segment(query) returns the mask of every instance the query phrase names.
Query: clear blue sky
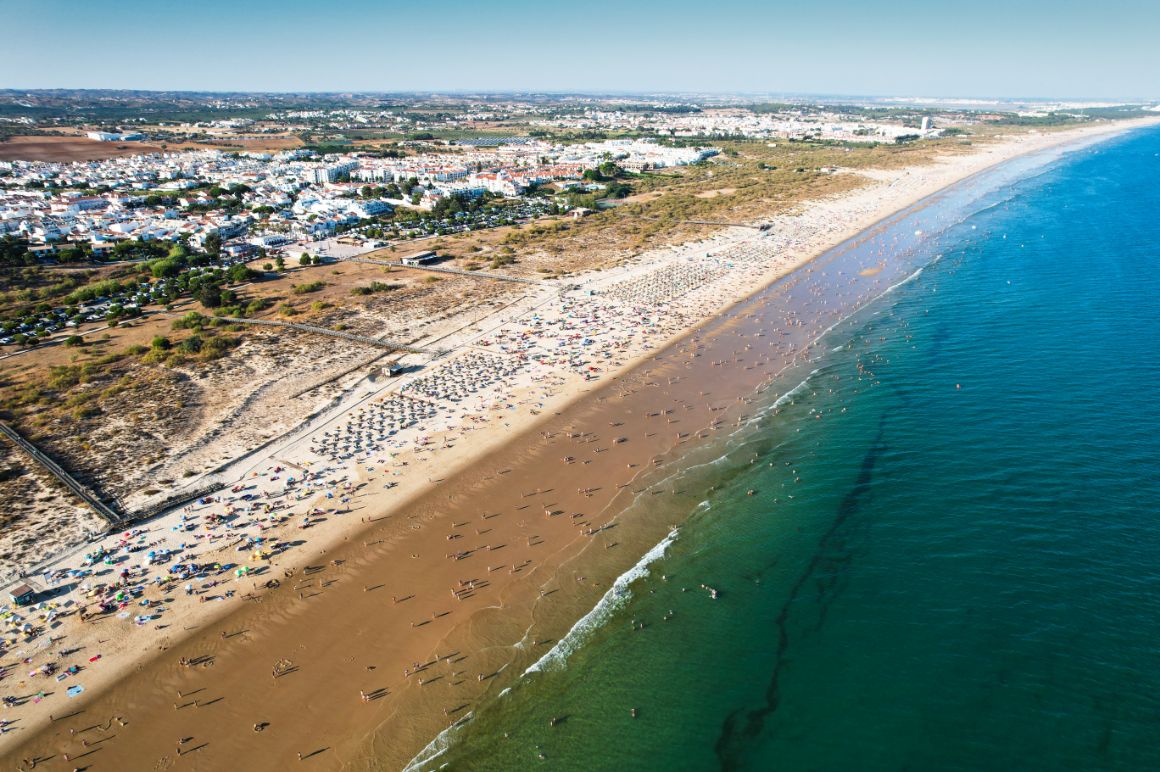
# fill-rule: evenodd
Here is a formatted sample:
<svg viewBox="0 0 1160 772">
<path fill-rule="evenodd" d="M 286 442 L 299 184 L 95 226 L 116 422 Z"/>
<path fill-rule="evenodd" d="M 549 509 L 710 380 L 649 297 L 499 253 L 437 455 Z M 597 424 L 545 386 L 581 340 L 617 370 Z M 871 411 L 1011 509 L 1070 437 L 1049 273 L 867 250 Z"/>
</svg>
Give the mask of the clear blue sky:
<svg viewBox="0 0 1160 772">
<path fill-rule="evenodd" d="M 1160 97 L 1160 0 L 704 0 L 560 2 L 556 0 L 311 0 L 0 0 L 0 88 L 122 88 L 208 90 L 335 91 L 484 90 L 775 92 L 945 96 Z"/>
</svg>

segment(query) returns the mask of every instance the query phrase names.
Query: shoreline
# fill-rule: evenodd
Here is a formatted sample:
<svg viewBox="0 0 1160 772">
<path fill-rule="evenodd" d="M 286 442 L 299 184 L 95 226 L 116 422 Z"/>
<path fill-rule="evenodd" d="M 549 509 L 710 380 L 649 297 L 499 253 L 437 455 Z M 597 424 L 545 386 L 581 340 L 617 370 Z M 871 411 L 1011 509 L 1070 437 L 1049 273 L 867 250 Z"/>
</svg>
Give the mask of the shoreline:
<svg viewBox="0 0 1160 772">
<path fill-rule="evenodd" d="M 356 528 L 351 524 L 341 523 L 342 518 L 351 518 L 352 512 L 339 516 L 335 515 L 328 518 L 332 527 L 320 538 L 313 539 L 305 545 L 311 550 L 311 555 L 317 555 L 316 549 L 322 547 L 323 554 L 338 546 L 337 552 L 343 559 L 355 564 L 355 570 L 361 570 L 364 575 L 391 552 L 396 552 L 405 541 L 409 547 L 415 546 L 419 549 L 437 549 L 437 545 L 446 549 L 445 545 L 439 545 L 440 540 L 436 534 L 426 538 L 424 534 L 415 535 L 406 531 L 410 530 L 419 531 L 436 523 L 445 523 L 449 519 L 454 518 L 454 514 L 442 511 L 445 505 L 435 505 L 435 499 L 447 498 L 446 509 L 456 510 L 472 503 L 462 501 L 471 496 L 464 496 L 463 493 L 477 492 L 483 489 L 495 489 L 498 485 L 493 481 L 507 473 L 493 464 L 490 477 L 476 467 L 487 466 L 487 460 L 481 461 L 480 456 L 486 454 L 505 461 L 512 459 L 512 468 L 522 462 L 526 466 L 532 461 L 543 462 L 545 453 L 555 452 L 546 450 L 552 443 L 542 437 L 537 441 L 534 434 L 535 430 L 550 426 L 559 426 L 567 423 L 569 418 L 582 427 L 585 419 L 589 420 L 588 429 L 594 428 L 590 425 L 594 414 L 600 412 L 600 406 L 586 404 L 608 398 L 607 392 L 614 391 L 614 386 L 623 386 L 627 382 L 637 387 L 638 391 L 643 387 L 640 382 L 644 378 L 648 378 L 649 372 L 644 366 L 655 367 L 663 371 L 676 366 L 671 363 L 666 363 L 659 366 L 648 365 L 649 359 L 661 360 L 680 350 L 691 336 L 694 340 L 702 329 L 723 320 L 736 310 L 738 305 L 758 294 L 771 284 L 798 271 L 815 257 L 826 250 L 823 249 L 803 257 L 799 255 L 797 261 L 791 260 L 774 269 L 766 271 L 758 286 L 737 287 L 748 291 L 723 305 L 718 304 L 717 310 L 701 316 L 700 320 L 687 329 L 683 327 L 632 357 L 628 357 L 624 363 L 616 369 L 613 378 L 605 377 L 594 384 L 562 384 L 554 395 L 542 403 L 546 406 L 537 414 L 532 416 L 525 416 L 518 427 L 509 427 L 517 436 L 513 438 L 504 430 L 491 431 L 482 447 L 462 447 L 476 445 L 466 439 L 457 440 L 456 443 L 459 447 L 459 453 L 450 453 L 455 448 L 450 448 L 442 454 L 441 481 L 452 477 L 456 478 L 448 484 L 439 483 L 433 488 L 428 485 L 417 485 L 405 492 L 405 497 L 401 499 L 397 497 L 388 504 L 384 504 L 379 497 L 366 497 L 371 499 L 362 505 L 366 510 L 372 510 L 376 516 L 374 522 L 395 517 L 406 508 L 418 508 L 423 515 L 411 515 L 408 519 L 414 520 L 404 528 L 382 528 L 371 523 L 367 523 Z M 229 622 L 231 618 L 238 615 L 251 617 L 257 623 L 269 628 L 267 633 L 284 632 L 275 628 L 280 628 L 285 621 L 272 617 L 284 616 L 288 617 L 311 613 L 307 610 L 291 608 L 304 604 L 309 605 L 309 601 L 302 601 L 301 593 L 297 604 L 285 589 L 262 594 L 259 600 L 247 607 L 238 600 L 232 604 L 224 603 L 216 607 L 219 613 L 212 615 L 202 613 L 199 619 L 190 617 L 187 621 L 196 623 L 200 626 L 215 625 L 220 622 Z M 176 660 L 178 651 L 195 651 L 199 646 L 206 648 L 207 641 L 198 639 L 206 639 L 211 634 L 209 632 L 188 637 L 182 635 L 182 640 L 173 642 L 164 652 L 158 651 L 152 661 L 144 662 L 129 660 L 122 663 L 122 669 L 126 671 L 135 664 L 142 674 L 148 673 L 154 686 L 193 680 L 205 680 L 202 678 L 191 678 L 188 672 L 179 671 L 175 674 L 171 672 L 160 672 L 173 670 L 172 665 L 163 665 L 161 661 L 171 659 Z M 553 523 L 551 529 L 551 538 L 544 536 L 545 543 L 558 543 L 556 550 L 545 556 L 537 556 L 538 564 L 528 570 L 533 574 L 538 572 L 541 577 L 551 580 L 553 567 L 559 569 L 583 551 L 574 545 L 587 546 L 583 537 L 573 534 L 570 539 L 567 535 L 569 528 L 568 524 L 561 525 Z M 1036 151 L 1071 141 L 1081 141 L 1084 137 L 1097 136 L 1113 131 L 1118 132 L 1127 130 L 1135 126 L 1117 126 L 1113 127 L 1100 127 L 1104 132 L 1084 132 L 1077 136 L 1069 135 L 1062 139 L 1063 133 L 1047 136 L 1056 141 L 1043 143 L 1034 147 L 1020 148 L 1023 153 L 1013 153 L 994 160 L 987 158 L 991 162 L 973 169 L 967 174 L 963 174 L 931 190 L 923 188 L 920 195 L 887 213 L 885 218 L 889 218 L 933 193 L 943 189 L 948 185 L 965 179 L 972 175 L 1024 153 Z M 372 550 L 369 555 L 345 557 L 355 549 L 353 544 L 343 546 L 343 542 L 348 540 L 357 533 L 360 536 L 372 536 L 380 533 L 389 546 L 381 549 L 377 556 Z M 634 449 L 638 442 L 635 437 L 628 442 L 627 455 L 641 460 L 640 467 L 647 470 L 647 464 L 642 461 L 656 454 L 647 451 L 659 449 L 667 455 L 675 450 L 680 451 L 679 431 L 676 444 L 660 442 L 649 443 L 640 438 L 639 445 L 646 451 L 642 454 Z M 832 232 L 825 234 L 831 240 L 830 247 L 842 243 L 882 221 L 883 217 L 875 210 L 873 220 L 867 225 L 863 223 L 867 216 L 859 217 L 836 237 Z M 247 658 L 252 659 L 253 655 L 232 651 L 219 653 L 216 647 L 210 647 L 214 649 L 214 657 L 220 656 L 227 667 L 222 669 L 236 669 L 240 672 L 247 669 Z M 449 630 L 438 636 L 423 635 L 424 640 L 416 644 L 406 646 L 411 652 L 434 651 L 454 634 L 454 630 Z M 499 606 L 506 607 L 527 607 L 529 598 L 523 597 L 517 600 L 515 596 L 527 594 L 516 584 L 531 584 L 530 580 L 517 583 L 513 580 L 509 582 L 510 587 L 504 587 L 506 593 L 510 589 L 510 595 L 505 595 Z M 383 697 L 383 702 L 394 700 L 401 701 L 400 697 L 409 697 L 408 702 L 420 706 L 415 712 L 428 713 L 422 709 L 423 704 L 431 701 L 425 698 L 413 699 L 422 696 L 409 694 L 421 690 L 423 686 L 418 687 L 408 684 L 401 687 L 397 698 L 394 692 Z M 275 565 L 280 572 L 289 570 L 293 567 L 309 562 L 310 556 L 303 554 L 305 550 L 287 553 L 287 557 L 294 558 L 288 562 L 283 561 L 269 565 L 270 570 L 264 575 L 274 576 Z M 595 498 L 604 505 L 600 512 L 606 512 L 614 507 L 618 495 L 609 496 L 605 493 L 598 496 L 588 496 L 568 497 L 575 500 L 575 507 L 583 506 L 584 499 Z M 540 468 L 546 473 L 540 476 L 557 478 L 561 481 L 574 478 L 576 474 L 561 474 L 558 468 L 552 473 L 546 465 Z M 405 568 L 405 563 L 397 567 L 401 570 L 395 573 L 411 574 L 418 583 L 427 571 Z M 108 698 L 117 704 L 115 696 L 108 694 L 96 694 L 92 699 L 78 704 L 83 707 Z M 513 383 L 507 394 L 520 393 L 521 389 L 530 394 L 531 383 Z M 231 756 L 247 753 L 244 742 L 239 748 L 236 738 L 233 742 L 222 742 L 224 746 L 233 745 Z M 345 562 L 335 567 L 341 570 L 329 572 L 339 574 L 341 579 L 351 580 L 356 577 L 346 575 L 348 571 L 343 568 Z M 363 472 L 354 465 L 360 480 L 369 483 L 372 479 L 371 474 Z M 339 421 L 343 414 L 336 414 L 314 430 L 316 431 L 329 423 Z M 353 713 L 361 710 L 365 713 L 368 709 L 358 707 L 357 696 L 348 710 Z M 815 248 L 814 243 L 807 241 L 801 248 L 801 253 L 806 253 Z M 581 399 L 586 391 L 596 391 L 603 395 L 592 395 L 594 399 L 587 400 Z M 441 723 L 446 726 L 446 720 L 438 721 L 438 713 L 431 716 L 434 720 L 430 722 L 432 726 Z M 286 725 L 287 719 L 271 720 L 271 724 L 280 727 Z M 511 527 L 508 532 L 513 537 L 519 537 L 521 529 Z M 475 618 L 474 614 L 486 614 L 489 605 L 475 611 L 469 621 Z M 49 723 L 46 716 L 39 725 L 55 727 L 57 722 Z M 424 734 L 420 729 L 407 733 L 413 737 Z M 682 391 L 678 388 L 670 390 L 680 400 Z M 365 401 L 378 398 L 379 393 L 364 396 Z M 602 464 L 603 467 L 610 475 L 614 467 L 608 464 Z M 488 552 L 503 548 L 489 543 Z M 592 523 L 589 528 L 596 528 L 595 520 L 599 515 L 591 515 Z M 699 432 L 710 424 L 704 422 L 698 425 L 697 431 Z M 739 380 L 748 382 L 753 379 L 736 374 Z M 639 473 L 634 473 L 626 485 L 631 485 Z M 409 715 L 404 718 L 414 724 L 415 715 Z M 111 687 L 112 691 L 123 690 L 125 685 Z M 436 580 L 436 585 L 445 587 L 453 582 L 442 583 Z M 352 758 L 347 758 L 342 763 L 358 763 Z M 747 239 L 736 239 L 732 243 L 747 243 Z M 397 672 L 391 671 L 391 680 L 397 680 Z M 11 746 L 3 749 L 6 754 L 15 750 Z M 455 539 L 470 538 L 470 534 L 462 534 Z M 489 490 L 493 499 L 482 499 L 489 501 L 495 499 L 495 490 Z M 707 412 L 700 415 L 702 419 L 711 417 Z M 451 494 L 443 495 L 445 489 L 453 489 Z M 214 739 L 214 748 L 209 750 L 216 752 L 217 739 Z M 608 283 L 608 276 L 602 277 L 598 275 L 597 280 L 604 279 Z M 391 659 L 398 660 L 400 652 L 393 655 Z M 19 714 L 24 718 L 27 710 L 22 709 Z M 576 438 L 557 438 L 562 442 Z M 415 659 L 416 662 L 427 663 L 426 659 Z M 431 626 L 432 622 L 423 622 L 424 627 Z M 130 753 L 130 749 L 125 749 L 117 753 Z M 101 752 L 104 757 L 113 756 L 113 754 Z M 549 297 L 545 303 L 551 303 L 555 298 Z M 538 605 L 533 596 L 531 606 Z M 236 696 L 231 694 L 229 702 L 233 702 Z M 50 748 L 55 743 L 49 742 L 44 745 Z M 622 279 L 622 276 L 612 276 L 613 280 Z M 322 640 L 311 641 L 323 646 Z M 106 691 L 97 686 L 93 691 Z M 330 569 L 325 569 L 316 573 L 327 573 Z M 387 725 L 382 722 L 378 722 L 379 728 Z M 407 662 L 409 658 L 405 655 L 401 661 Z M 231 714 L 236 714 L 238 709 L 231 709 Z M 449 576 L 444 568 L 440 573 Z M 117 679 L 106 677 L 105 682 Z M 848 198 L 852 198 L 858 195 L 857 191 Z M 366 541 L 362 551 L 367 552 Z M 473 434 L 470 439 L 474 440 L 478 435 Z M 479 595 L 485 594 L 481 586 Z M 822 202 L 821 207 L 832 202 Z M 727 326 L 727 320 L 719 323 Z M 564 428 L 562 425 L 558 431 L 562 433 Z M 365 584 L 363 592 L 369 592 L 365 588 L 369 586 Z M 387 666 L 375 664 L 375 668 Z M 349 746 L 348 742 L 343 742 L 342 746 Z M 587 597 L 591 592 L 581 593 Z M 335 761 L 333 755 L 328 763 Z M 261 608 L 262 604 L 267 604 L 267 608 Z M 250 647 L 256 648 L 256 641 Z M 64 730 L 57 730 L 58 736 Z M 522 447 L 512 447 L 520 443 Z M 507 491 L 509 499 L 512 491 Z M 670 377 L 674 370 L 669 369 Z M 262 637 L 255 633 L 254 638 Z M 445 544 L 451 540 L 449 535 Z M 132 702 L 123 704 L 135 704 L 136 700 Z M 26 738 L 30 740 L 35 740 L 40 738 Z M 631 269 L 627 273 L 632 277 Z M 604 450 L 611 450 L 616 446 L 614 446 Z M 260 466 L 260 460 L 254 467 Z M 236 700 L 241 704 L 245 700 Z M 519 400 L 512 400 L 513 405 Z M 531 445 L 530 449 L 522 446 Z M 415 619 L 410 623 L 415 626 Z M 463 438 L 464 434 L 460 433 L 459 437 Z M 219 665 L 214 664 L 215 671 Z M 376 481 L 383 478 L 372 478 Z M 335 525 L 336 521 L 343 526 Z M 480 507 L 472 506 L 472 510 Z M 340 590 L 343 582 L 339 582 Z M 400 710 L 396 707 L 395 714 Z M 568 385 L 573 388 L 563 388 Z M 555 466 L 560 466 L 557 460 Z M 251 643 L 248 637 L 246 643 Z M 215 720 L 209 720 L 210 725 Z M 543 520 L 547 515 L 538 519 Z M 429 738 L 433 731 L 426 736 Z M 623 449 L 616 449 L 619 453 Z M 476 595 L 474 589 L 471 594 Z M 397 612 L 391 616 L 398 616 Z M 142 719 L 138 723 L 145 723 Z M 141 759 L 147 757 L 142 754 Z M 443 438 L 446 442 L 446 433 Z M 625 476 L 622 472 L 619 477 Z M 615 522 L 615 517 L 610 522 Z M 410 554 L 416 555 L 417 551 Z M 391 606 L 397 607 L 398 603 Z M 257 607 L 261 610 L 254 611 Z M 558 413 L 552 414 L 558 409 Z M 474 626 L 468 623 L 468 627 Z M 52 740 L 46 736 L 46 740 Z M 60 701 L 54 703 L 59 705 Z M 638 274 L 643 272 L 638 270 Z M 291 463 L 295 463 L 292 458 Z"/>
</svg>

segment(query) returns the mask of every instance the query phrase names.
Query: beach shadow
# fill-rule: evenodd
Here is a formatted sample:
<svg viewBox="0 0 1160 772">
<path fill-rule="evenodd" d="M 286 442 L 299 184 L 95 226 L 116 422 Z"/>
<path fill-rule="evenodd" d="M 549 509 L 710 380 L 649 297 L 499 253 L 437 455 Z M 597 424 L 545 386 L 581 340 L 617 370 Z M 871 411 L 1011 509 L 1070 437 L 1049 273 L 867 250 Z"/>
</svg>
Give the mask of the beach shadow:
<svg viewBox="0 0 1160 772">
<path fill-rule="evenodd" d="M 78 710 L 68 714 L 60 716 L 52 716 L 51 720 L 54 722 L 71 718 L 82 714 L 85 711 L 83 710 Z"/>
</svg>

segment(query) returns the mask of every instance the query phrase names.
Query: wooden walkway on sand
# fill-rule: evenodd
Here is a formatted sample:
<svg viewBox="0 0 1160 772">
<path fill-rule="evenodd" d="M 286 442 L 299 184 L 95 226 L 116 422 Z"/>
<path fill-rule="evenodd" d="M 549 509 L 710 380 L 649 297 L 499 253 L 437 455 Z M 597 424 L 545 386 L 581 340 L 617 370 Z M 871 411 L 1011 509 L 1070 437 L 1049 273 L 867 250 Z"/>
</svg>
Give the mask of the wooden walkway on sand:
<svg viewBox="0 0 1160 772">
<path fill-rule="evenodd" d="M 127 516 L 113 508 L 89 488 L 75 478 L 52 459 L 37 448 L 8 424 L 0 421 L 0 431 L 29 456 L 59 480 L 72 492 L 86 503 L 112 526 L 119 526 L 130 520 Z"/>
<path fill-rule="evenodd" d="M 402 351 L 410 353 L 439 355 L 445 352 L 421 348 L 382 337 L 378 338 L 310 325 L 273 320 L 261 319 L 228 318 L 226 321 L 231 324 L 236 323 L 285 328 L 313 334 L 325 335 L 336 338 L 395 351 Z"/>
<path fill-rule="evenodd" d="M 524 277 L 510 276 L 478 271 L 471 271 L 448 267 L 404 264 L 400 262 L 384 261 L 359 257 L 346 258 L 346 262 L 352 262 L 383 266 L 393 268 L 409 269 L 462 276 L 470 278 L 501 281 L 535 285 L 540 284 L 539 280 Z"/>
</svg>

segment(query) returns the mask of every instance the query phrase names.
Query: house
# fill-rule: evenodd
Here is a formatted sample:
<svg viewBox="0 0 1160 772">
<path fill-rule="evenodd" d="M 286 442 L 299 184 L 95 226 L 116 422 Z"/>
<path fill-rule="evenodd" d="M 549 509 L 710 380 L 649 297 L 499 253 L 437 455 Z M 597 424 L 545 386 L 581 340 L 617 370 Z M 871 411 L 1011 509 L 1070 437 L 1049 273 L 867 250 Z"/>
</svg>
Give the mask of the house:
<svg viewBox="0 0 1160 772">
<path fill-rule="evenodd" d="M 252 238 L 249 243 L 261 248 L 275 248 L 290 243 L 292 239 L 282 234 L 273 233 L 275 234 L 266 234 Z"/>
<path fill-rule="evenodd" d="M 224 246 L 221 251 L 229 257 L 234 258 L 240 258 L 257 253 L 257 247 L 252 244 L 246 243 L 238 243 Z"/>
<path fill-rule="evenodd" d="M 28 246 L 26 251 L 31 255 L 38 258 L 45 258 L 55 254 L 58 250 L 58 244 L 53 243 L 42 245 L 34 245 Z"/>
<path fill-rule="evenodd" d="M 376 215 L 391 211 L 391 206 L 380 200 L 372 199 L 368 200 L 353 202 L 348 206 L 347 211 L 361 218 L 366 219 Z"/>
</svg>

